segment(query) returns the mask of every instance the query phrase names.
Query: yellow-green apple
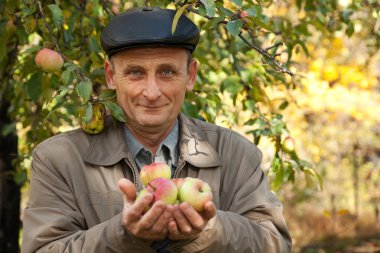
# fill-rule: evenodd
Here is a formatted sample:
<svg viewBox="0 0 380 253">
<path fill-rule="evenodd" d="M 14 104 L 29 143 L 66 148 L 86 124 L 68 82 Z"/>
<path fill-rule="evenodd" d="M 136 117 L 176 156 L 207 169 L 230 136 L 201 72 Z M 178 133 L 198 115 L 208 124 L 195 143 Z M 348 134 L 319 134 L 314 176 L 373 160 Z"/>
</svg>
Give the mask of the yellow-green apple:
<svg viewBox="0 0 380 253">
<path fill-rule="evenodd" d="M 192 206 L 196 211 L 201 212 L 205 209 L 204 208 L 205 203 L 212 200 L 212 193 L 211 188 L 209 184 L 198 178 L 193 178 L 187 177 L 182 184 L 179 191 L 179 198 L 181 202 L 186 202 Z"/>
<path fill-rule="evenodd" d="M 156 178 L 151 181 L 150 181 L 146 187 L 147 191 L 153 194 L 153 203 L 159 200 L 160 200 L 167 204 L 173 204 L 175 203 L 177 199 L 178 191 L 176 186 L 170 179 L 162 178 Z"/>
<path fill-rule="evenodd" d="M 64 63 L 62 56 L 57 52 L 53 50 L 47 48 L 43 48 L 36 54 L 35 59 L 35 63 L 44 70 L 48 72 L 54 72 L 59 71 L 62 67 Z"/>
<path fill-rule="evenodd" d="M 84 131 L 90 134 L 97 134 L 101 132 L 104 128 L 106 109 L 104 105 L 99 103 L 93 105 L 93 115 L 90 121 L 86 123 L 84 120 L 84 116 L 85 112 L 82 110 L 80 113 L 81 121 L 81 126 Z"/>
<path fill-rule="evenodd" d="M 143 185 L 147 186 L 149 182 L 156 178 L 161 178 L 170 179 L 171 177 L 171 170 L 169 166 L 165 163 L 156 162 L 151 164 L 143 166 L 140 171 L 140 179 Z"/>
<path fill-rule="evenodd" d="M 283 143 L 283 147 L 284 151 L 289 152 L 293 152 L 295 148 L 295 143 L 294 139 L 290 136 L 288 136 L 284 139 Z"/>
</svg>

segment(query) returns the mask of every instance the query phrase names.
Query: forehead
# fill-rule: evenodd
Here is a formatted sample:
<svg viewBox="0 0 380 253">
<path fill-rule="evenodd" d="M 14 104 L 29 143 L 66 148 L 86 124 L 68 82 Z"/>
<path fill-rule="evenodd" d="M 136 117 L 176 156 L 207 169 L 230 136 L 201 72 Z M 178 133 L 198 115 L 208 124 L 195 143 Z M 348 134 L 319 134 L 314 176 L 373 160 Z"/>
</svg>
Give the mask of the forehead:
<svg viewBox="0 0 380 253">
<path fill-rule="evenodd" d="M 134 48 L 128 49 L 122 52 L 118 53 L 111 57 L 112 61 L 117 64 L 119 63 L 122 64 L 132 63 L 134 64 L 141 63 L 164 62 L 171 63 L 175 62 L 178 63 L 182 61 L 187 62 L 187 54 L 186 49 L 180 48 L 173 48 L 167 47 L 169 48 L 163 47 L 165 48 Z"/>
</svg>

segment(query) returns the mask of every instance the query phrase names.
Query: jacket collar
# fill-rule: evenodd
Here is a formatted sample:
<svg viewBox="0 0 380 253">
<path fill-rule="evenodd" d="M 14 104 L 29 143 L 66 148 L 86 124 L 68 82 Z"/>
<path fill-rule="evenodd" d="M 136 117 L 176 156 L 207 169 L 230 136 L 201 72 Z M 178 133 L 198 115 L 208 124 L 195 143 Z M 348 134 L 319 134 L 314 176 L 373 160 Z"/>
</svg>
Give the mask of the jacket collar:
<svg viewBox="0 0 380 253">
<path fill-rule="evenodd" d="M 219 155 L 216 151 L 210 144 L 207 139 L 204 130 L 200 128 L 199 124 L 195 124 L 196 119 L 191 119 L 187 117 L 181 113 L 179 117 L 180 127 L 180 138 L 179 145 L 180 155 L 180 159 L 183 159 L 189 163 L 196 167 L 213 167 L 221 165 L 221 160 Z"/>
<path fill-rule="evenodd" d="M 129 156 L 126 138 L 124 134 L 124 125 L 121 123 L 112 121 L 112 119 L 108 118 L 104 129 L 100 134 L 91 136 L 89 148 L 84 157 L 85 162 L 96 165 L 103 166 L 110 166 Z M 217 152 L 210 144 L 205 137 L 205 134 L 199 126 L 192 120 L 191 120 L 181 113 L 179 117 L 180 133 L 179 142 L 180 160 L 182 159 L 196 167 L 213 167 L 221 165 L 221 160 Z"/>
<path fill-rule="evenodd" d="M 90 139 L 89 148 L 87 152 L 84 157 L 84 161 L 91 164 L 103 166 L 108 166 L 113 165 L 117 163 L 121 160 L 127 157 L 128 150 L 126 140 L 124 133 L 124 124 L 116 121 L 113 121 L 111 117 L 108 117 L 105 124 L 106 124 L 103 130 L 100 134 L 90 136 L 89 139 Z"/>
</svg>

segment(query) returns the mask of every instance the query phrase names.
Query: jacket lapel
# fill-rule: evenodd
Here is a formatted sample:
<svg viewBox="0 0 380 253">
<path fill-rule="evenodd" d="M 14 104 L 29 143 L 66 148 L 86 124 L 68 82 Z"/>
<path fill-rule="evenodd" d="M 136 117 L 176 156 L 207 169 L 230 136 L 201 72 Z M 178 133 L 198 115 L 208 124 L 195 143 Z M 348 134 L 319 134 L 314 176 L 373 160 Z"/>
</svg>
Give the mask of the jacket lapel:
<svg viewBox="0 0 380 253">
<path fill-rule="evenodd" d="M 221 165 L 221 161 L 220 157 L 214 148 L 210 144 L 207 140 L 204 131 L 197 125 L 184 115 L 180 113 L 180 139 L 179 143 L 180 157 L 189 163 L 196 167 L 200 167 L 200 168 L 220 166 Z"/>
</svg>

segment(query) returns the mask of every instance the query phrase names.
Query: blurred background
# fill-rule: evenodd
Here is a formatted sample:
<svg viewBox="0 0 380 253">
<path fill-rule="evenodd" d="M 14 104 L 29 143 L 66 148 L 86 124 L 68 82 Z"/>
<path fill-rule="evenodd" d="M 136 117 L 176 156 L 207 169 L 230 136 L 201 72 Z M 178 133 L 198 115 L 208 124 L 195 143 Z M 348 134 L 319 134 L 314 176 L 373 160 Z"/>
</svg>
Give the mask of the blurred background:
<svg viewBox="0 0 380 253">
<path fill-rule="evenodd" d="M 115 119 L 120 120 L 124 117 L 114 101 L 114 95 L 106 89 L 102 65 L 106 56 L 100 47 L 99 38 L 102 29 L 114 15 L 135 6 L 159 6 L 175 9 L 193 19 L 201 30 L 201 41 L 194 54 L 200 65 L 195 91 L 188 94 L 183 110 L 186 114 L 236 130 L 258 145 L 264 155 L 262 166 L 269 178 L 272 189 L 284 203 L 284 211 L 293 239 L 293 252 L 380 252 L 380 0 L 318 0 L 144 1 L 106 0 L 55 1 L 16 0 L 0 2 L 0 252 L 18 252 L 22 233 L 22 212 L 28 201 L 28 186 L 31 152 L 38 143 L 51 136 L 90 123 L 95 105 L 102 104 Z M 35 64 L 35 55 L 43 48 L 53 49 L 64 59 L 64 65 L 59 70 L 45 71 Z"/>
</svg>

